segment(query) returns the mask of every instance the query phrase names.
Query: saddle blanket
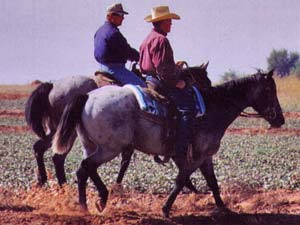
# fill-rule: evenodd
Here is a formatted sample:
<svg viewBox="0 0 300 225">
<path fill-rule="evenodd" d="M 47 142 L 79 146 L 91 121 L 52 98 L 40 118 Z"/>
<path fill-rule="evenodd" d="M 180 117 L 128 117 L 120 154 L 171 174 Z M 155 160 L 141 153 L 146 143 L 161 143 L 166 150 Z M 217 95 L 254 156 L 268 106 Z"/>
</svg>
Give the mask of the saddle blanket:
<svg viewBox="0 0 300 225">
<path fill-rule="evenodd" d="M 143 91 L 141 87 L 136 85 L 126 84 L 128 85 L 124 85 L 124 87 L 129 88 L 134 94 L 136 98 L 141 110 L 153 115 L 160 117 L 167 117 L 167 109 L 165 105 L 152 98 L 151 96 L 144 92 Z M 196 101 L 196 107 L 195 105 L 197 112 L 196 117 L 202 116 L 205 113 L 206 109 L 204 101 L 202 96 L 199 90 L 194 86 L 192 86 L 193 92 L 194 90 L 194 96 Z"/>
</svg>

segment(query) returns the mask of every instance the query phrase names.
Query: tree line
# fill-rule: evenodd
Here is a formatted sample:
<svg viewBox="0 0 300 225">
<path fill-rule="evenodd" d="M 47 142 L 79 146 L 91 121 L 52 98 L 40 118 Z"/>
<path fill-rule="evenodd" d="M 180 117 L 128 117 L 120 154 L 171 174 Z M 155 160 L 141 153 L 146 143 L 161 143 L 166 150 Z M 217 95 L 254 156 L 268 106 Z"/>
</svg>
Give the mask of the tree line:
<svg viewBox="0 0 300 225">
<path fill-rule="evenodd" d="M 295 74 L 300 77 L 300 60 L 299 53 L 297 52 L 289 52 L 285 49 L 278 49 L 280 50 L 273 49 L 267 59 L 268 70 L 274 69 L 276 75 L 282 77 L 287 76 L 291 74 Z M 230 70 L 224 73 L 221 77 L 221 81 L 224 82 L 235 79 L 240 78 L 238 77 L 244 76 L 235 71 L 230 69 Z"/>
</svg>

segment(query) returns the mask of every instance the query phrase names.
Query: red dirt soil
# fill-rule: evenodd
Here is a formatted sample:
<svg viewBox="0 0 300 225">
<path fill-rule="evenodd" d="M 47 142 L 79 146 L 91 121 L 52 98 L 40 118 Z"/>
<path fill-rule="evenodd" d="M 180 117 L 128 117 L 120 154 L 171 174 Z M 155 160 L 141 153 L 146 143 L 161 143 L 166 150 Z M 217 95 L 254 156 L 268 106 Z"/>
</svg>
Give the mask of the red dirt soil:
<svg viewBox="0 0 300 225">
<path fill-rule="evenodd" d="M 294 128 L 295 129 L 291 128 L 269 129 L 263 129 L 258 127 L 256 128 L 236 128 L 232 127 L 227 130 L 226 133 L 233 134 L 237 134 L 244 135 L 242 134 L 256 135 L 260 135 L 258 134 L 265 135 L 300 135 L 300 129 Z M 18 133 L 27 132 L 30 130 L 29 127 L 25 126 L 16 126 L 0 125 L 0 133 L 8 133 L 13 132 Z M 20 118 L 24 117 L 24 111 L 22 110 L 0 110 L 0 118 Z M 296 119 L 300 119 L 300 112 L 288 112 L 284 113 L 285 118 Z"/>
<path fill-rule="evenodd" d="M 29 94 L 25 93 L 0 93 L 0 99 L 3 100 L 14 100 L 18 99 L 27 98 L 29 97 Z"/>
<path fill-rule="evenodd" d="M 24 112 L 25 111 L 16 109 L 14 110 L 0 110 L 0 118 L 3 117 L 24 117 Z"/>
<path fill-rule="evenodd" d="M 300 135 L 300 129 L 284 128 L 276 129 L 272 129 L 252 128 L 229 128 L 226 132 L 227 134 L 244 135 Z M 27 126 L 16 126 L 0 125 L 0 134 L 3 133 L 22 133 L 30 131 L 30 128 Z"/>
<path fill-rule="evenodd" d="M 0 117 L 24 117 L 24 111 L 19 109 L 11 110 L 1 110 L 0 108 Z M 294 119 L 300 119 L 300 112 L 287 112 L 283 113 L 285 118 Z"/>
<path fill-rule="evenodd" d="M 145 225 L 156 224 L 163 225 L 188 224 L 215 225 L 219 224 L 234 225 L 274 225 L 278 224 L 287 225 L 300 225 L 300 191 L 278 190 L 269 191 L 255 190 L 250 190 L 240 187 L 222 188 L 222 196 L 227 206 L 232 212 L 218 211 L 215 207 L 214 201 L 210 193 L 195 194 L 180 194 L 173 205 L 171 212 L 170 219 L 166 219 L 162 217 L 161 208 L 168 195 L 159 195 L 145 194 L 127 191 L 123 191 L 122 187 L 113 187 L 106 207 L 103 212 L 99 212 L 94 205 L 98 199 L 94 190 L 88 187 L 88 202 L 89 212 L 83 212 L 79 209 L 77 201 L 77 193 L 76 189 L 69 186 L 59 188 L 54 184 L 50 182 L 50 187 L 46 188 L 32 188 L 28 191 L 16 191 L 0 188 L 0 224 L 101 224 L 109 225 L 112 224 L 124 225 L 135 224 L 141 224 Z"/>
</svg>

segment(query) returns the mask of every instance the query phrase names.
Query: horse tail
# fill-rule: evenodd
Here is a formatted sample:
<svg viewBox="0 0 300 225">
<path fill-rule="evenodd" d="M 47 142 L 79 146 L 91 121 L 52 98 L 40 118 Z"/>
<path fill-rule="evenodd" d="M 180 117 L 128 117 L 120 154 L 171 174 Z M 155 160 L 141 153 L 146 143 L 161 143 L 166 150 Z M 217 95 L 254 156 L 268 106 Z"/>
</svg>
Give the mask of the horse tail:
<svg viewBox="0 0 300 225">
<path fill-rule="evenodd" d="M 67 105 L 64 110 L 62 115 L 53 140 L 52 146 L 53 152 L 59 154 L 63 154 L 69 151 L 72 147 L 75 140 L 74 135 L 75 137 L 76 131 L 75 129 L 77 124 L 81 121 L 81 115 L 85 104 L 88 98 L 88 97 L 87 93 L 83 95 L 79 95 L 76 97 L 69 103 Z"/>
<path fill-rule="evenodd" d="M 46 135 L 44 128 L 43 123 L 45 120 L 49 115 L 50 104 L 48 96 L 53 87 L 52 83 L 45 82 L 38 86 L 31 94 L 26 103 L 25 108 L 25 118 L 28 125 L 33 131 L 33 132 L 37 134 L 37 136 L 43 139 L 47 136 Z"/>
</svg>

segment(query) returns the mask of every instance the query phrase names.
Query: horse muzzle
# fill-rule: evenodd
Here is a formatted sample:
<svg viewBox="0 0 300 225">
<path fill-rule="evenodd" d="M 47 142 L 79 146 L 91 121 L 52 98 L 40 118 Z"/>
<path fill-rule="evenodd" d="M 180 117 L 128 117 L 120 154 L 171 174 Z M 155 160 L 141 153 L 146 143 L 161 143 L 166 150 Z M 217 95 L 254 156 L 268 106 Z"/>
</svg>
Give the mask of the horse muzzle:
<svg viewBox="0 0 300 225">
<path fill-rule="evenodd" d="M 281 110 L 278 112 L 273 108 L 271 109 L 269 109 L 266 114 L 266 118 L 269 122 L 271 126 L 271 128 L 280 128 L 285 122 L 285 120 Z"/>
</svg>

